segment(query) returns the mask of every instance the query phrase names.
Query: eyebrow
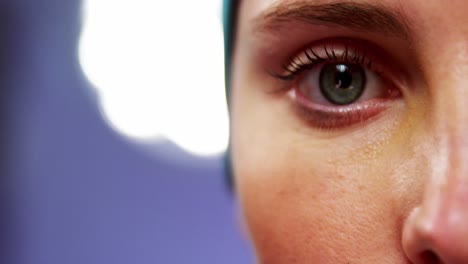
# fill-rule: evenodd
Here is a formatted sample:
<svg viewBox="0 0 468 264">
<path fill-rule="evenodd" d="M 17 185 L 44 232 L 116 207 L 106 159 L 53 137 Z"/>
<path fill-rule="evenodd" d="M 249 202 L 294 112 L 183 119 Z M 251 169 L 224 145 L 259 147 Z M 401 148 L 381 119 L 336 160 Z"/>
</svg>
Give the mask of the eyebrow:
<svg viewBox="0 0 468 264">
<path fill-rule="evenodd" d="M 408 19 L 403 13 L 385 6 L 377 4 L 365 3 L 342 2 L 326 3 L 320 4 L 319 1 L 303 1 L 288 1 L 275 5 L 264 11 L 260 15 L 254 19 L 254 28 L 260 32 L 280 28 L 287 23 L 298 22 L 309 24 L 330 26 L 333 25 L 349 28 L 358 31 L 370 31 L 382 34 L 388 34 L 402 38 L 407 39 L 409 34 L 409 26 Z"/>
</svg>

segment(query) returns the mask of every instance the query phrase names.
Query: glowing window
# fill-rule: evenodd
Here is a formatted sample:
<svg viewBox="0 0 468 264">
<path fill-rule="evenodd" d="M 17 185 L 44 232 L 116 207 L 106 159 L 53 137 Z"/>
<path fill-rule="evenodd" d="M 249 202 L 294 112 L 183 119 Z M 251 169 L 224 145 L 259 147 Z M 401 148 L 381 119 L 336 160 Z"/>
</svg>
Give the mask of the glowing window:
<svg viewBox="0 0 468 264">
<path fill-rule="evenodd" d="M 228 117 L 224 91 L 222 31 L 220 16 L 220 1 L 216 0 L 195 1 L 191 0 L 165 1 L 143 0 L 87 0 L 84 4 L 84 19 L 82 36 L 80 42 L 80 62 L 86 75 L 98 91 L 103 114 L 113 128 L 132 139 L 152 141 L 163 138 L 167 138 L 191 153 L 206 155 L 222 152 L 226 147 L 228 139 Z"/>
</svg>

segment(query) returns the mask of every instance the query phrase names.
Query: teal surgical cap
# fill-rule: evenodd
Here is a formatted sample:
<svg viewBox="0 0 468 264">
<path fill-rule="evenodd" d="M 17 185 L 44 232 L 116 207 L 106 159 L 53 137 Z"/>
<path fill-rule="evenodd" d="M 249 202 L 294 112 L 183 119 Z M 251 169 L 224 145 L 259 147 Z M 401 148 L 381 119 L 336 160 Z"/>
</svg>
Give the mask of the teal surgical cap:
<svg viewBox="0 0 468 264">
<path fill-rule="evenodd" d="M 236 14 L 236 10 L 238 0 L 223 0 L 223 26 L 224 34 L 225 66 L 225 80 L 226 96 L 229 104 L 229 96 L 230 92 L 229 88 L 230 84 L 230 68 L 231 64 L 232 50 L 234 39 L 234 30 Z"/>
<path fill-rule="evenodd" d="M 229 106 L 230 88 L 230 73 L 232 53 L 232 49 L 234 41 L 235 21 L 236 17 L 237 5 L 238 0 L 223 0 L 223 26 L 224 34 L 225 66 L 225 83 L 226 99 Z M 230 190 L 234 189 L 233 182 L 231 160 L 231 153 L 228 146 L 228 149 L 224 158 L 225 164 L 225 168 L 227 184 Z"/>
</svg>

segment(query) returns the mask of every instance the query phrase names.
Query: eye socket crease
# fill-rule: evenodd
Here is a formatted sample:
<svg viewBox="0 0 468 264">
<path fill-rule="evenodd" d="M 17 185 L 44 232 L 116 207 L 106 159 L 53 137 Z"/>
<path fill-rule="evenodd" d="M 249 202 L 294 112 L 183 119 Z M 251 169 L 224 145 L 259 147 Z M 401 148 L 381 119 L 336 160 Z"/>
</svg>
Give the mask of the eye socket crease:
<svg viewBox="0 0 468 264">
<path fill-rule="evenodd" d="M 342 26 L 357 31 L 372 32 L 396 37 L 407 40 L 409 37 L 411 29 L 409 19 L 402 11 L 379 4 L 369 3 L 357 3 L 342 1 L 323 3 L 318 0 L 313 1 L 302 0 L 298 1 L 288 1 L 277 4 L 265 10 L 258 16 L 253 19 L 253 25 L 254 33 L 261 32 L 267 33 L 269 32 L 274 33 L 292 22 L 296 22 L 315 25 L 332 26 Z"/>
</svg>

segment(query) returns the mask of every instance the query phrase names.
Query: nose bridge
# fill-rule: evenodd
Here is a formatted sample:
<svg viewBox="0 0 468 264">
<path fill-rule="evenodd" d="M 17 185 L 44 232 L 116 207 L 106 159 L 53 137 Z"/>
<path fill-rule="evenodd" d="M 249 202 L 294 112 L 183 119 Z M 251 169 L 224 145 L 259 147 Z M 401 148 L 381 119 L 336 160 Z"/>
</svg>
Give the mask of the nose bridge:
<svg viewBox="0 0 468 264">
<path fill-rule="evenodd" d="M 467 179 L 468 175 L 468 136 L 468 47 L 466 42 L 460 42 L 461 44 L 454 47 L 451 51 L 447 51 L 445 56 L 441 56 L 440 60 L 436 62 L 439 66 L 435 68 L 430 89 L 433 91 L 434 122 L 435 137 L 437 138 L 437 146 L 439 154 L 439 163 L 445 162 L 445 172 L 442 176 L 447 179 L 460 180 Z"/>
<path fill-rule="evenodd" d="M 468 184 L 468 71 L 466 45 L 452 49 L 452 52 L 447 52 L 446 61 L 442 58 L 436 73 L 432 75 L 435 77 L 430 89 L 433 89 L 434 115 L 434 130 L 437 153 L 434 157 L 434 166 L 433 171 L 434 175 L 429 179 L 426 195 L 432 196 L 432 199 L 438 199 L 437 204 L 440 211 L 438 217 L 447 217 L 456 204 L 464 201 L 463 209 L 468 213 L 468 189 L 466 188 Z M 468 217 L 465 219 L 468 224 Z M 425 201 L 427 204 L 431 201 Z"/>
<path fill-rule="evenodd" d="M 434 174 L 428 182 L 426 190 L 425 199 L 422 206 L 427 213 L 425 221 L 432 229 L 429 238 L 436 240 L 436 244 L 440 243 L 454 243 L 459 235 L 465 236 L 464 240 L 465 248 L 468 244 L 468 132 L 463 133 L 463 127 L 466 127 L 466 118 L 456 128 L 452 126 L 450 131 L 444 132 L 439 145 L 440 150 L 436 165 L 441 167 L 433 169 Z M 463 250 L 468 252 L 468 247 Z"/>
<path fill-rule="evenodd" d="M 406 232 L 410 233 L 411 241 L 414 253 L 419 254 L 415 259 L 423 259 L 419 263 L 434 263 L 455 264 L 468 263 L 468 132 L 463 134 L 463 129 L 467 122 L 463 121 L 455 125 L 446 126 L 446 130 L 442 132 L 437 143 L 437 155 L 435 155 L 432 171 L 433 175 L 429 175 L 422 204 L 415 211 L 413 217 L 406 228 Z M 429 252 L 438 261 L 430 261 L 424 260 L 424 255 Z"/>
<path fill-rule="evenodd" d="M 449 264 L 468 263 L 468 76 L 467 54 L 465 48 L 461 50 L 453 49 L 453 53 L 446 52 L 446 59 L 442 58 L 437 62 L 428 85 L 430 90 L 432 102 L 426 112 L 432 117 L 430 127 L 434 139 L 432 149 L 433 149 L 431 169 L 431 175 L 427 175 L 426 189 L 423 200 L 407 220 L 403 232 L 403 245 L 407 254 L 414 263 L 445 263 Z M 430 261 L 426 257 L 428 252 L 436 258 Z"/>
</svg>

